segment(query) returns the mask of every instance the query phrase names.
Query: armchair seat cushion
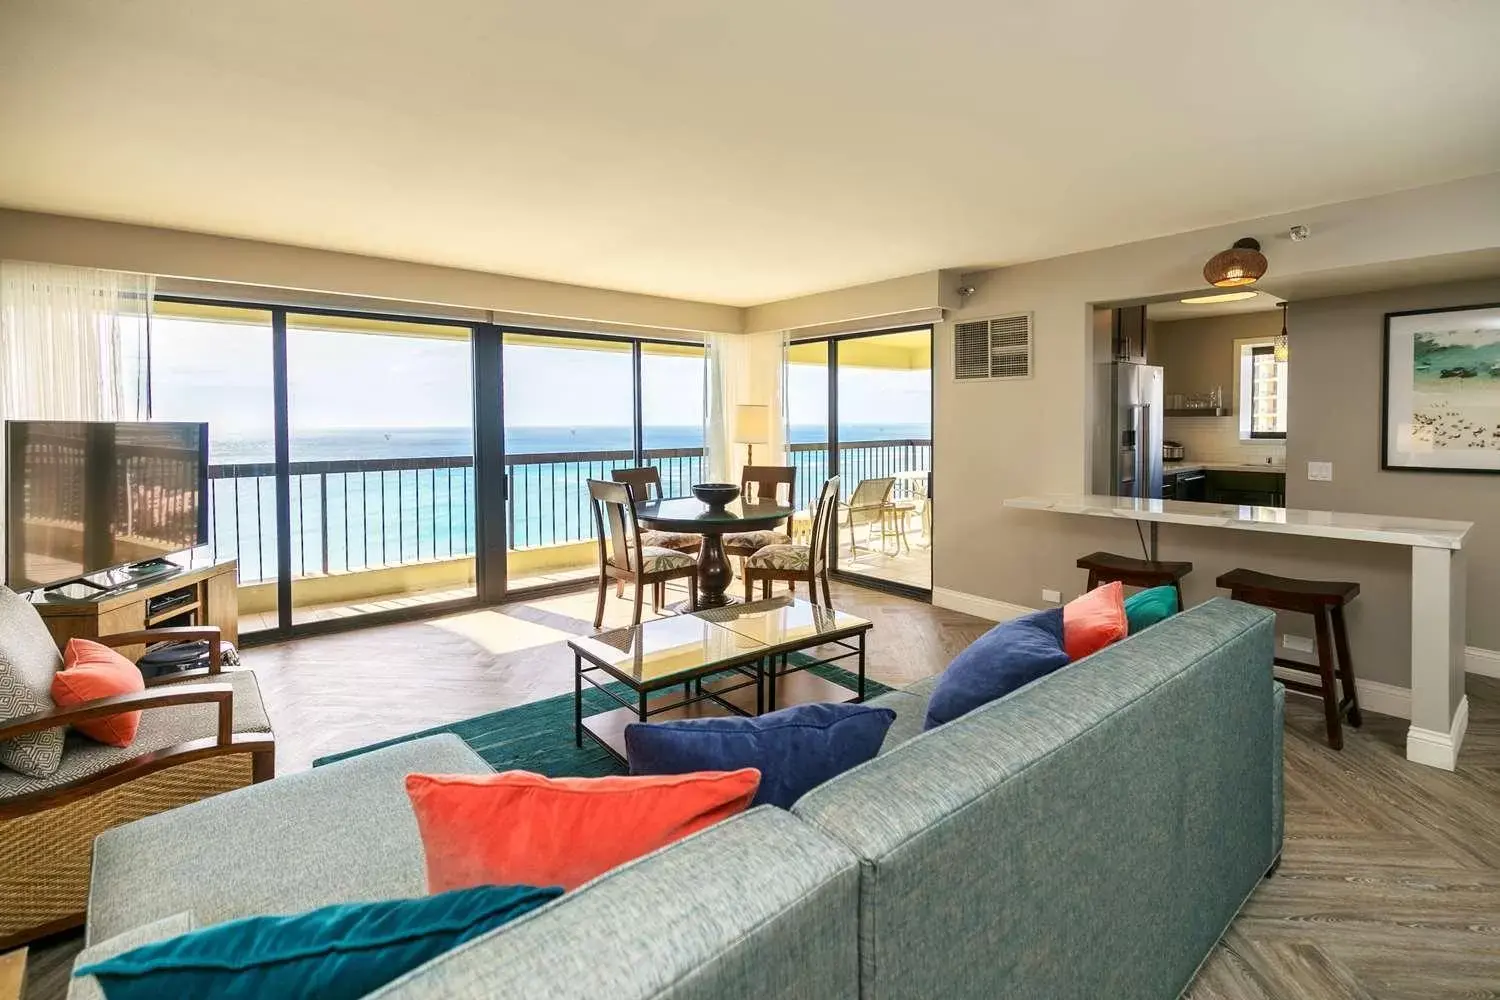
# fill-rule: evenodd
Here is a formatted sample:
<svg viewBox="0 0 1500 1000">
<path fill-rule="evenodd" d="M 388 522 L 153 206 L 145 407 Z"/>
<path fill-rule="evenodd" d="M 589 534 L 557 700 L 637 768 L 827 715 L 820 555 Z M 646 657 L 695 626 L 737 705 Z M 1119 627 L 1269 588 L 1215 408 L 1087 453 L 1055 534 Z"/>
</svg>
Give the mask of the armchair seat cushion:
<svg viewBox="0 0 1500 1000">
<path fill-rule="evenodd" d="M 664 548 L 682 552 L 695 552 L 701 547 L 702 537 L 696 534 L 655 530 L 647 530 L 641 532 L 642 546 L 649 548 Z"/>
<path fill-rule="evenodd" d="M 774 545 L 789 545 L 792 540 L 788 533 L 772 530 L 761 530 L 757 531 L 725 534 L 723 541 L 727 553 L 733 555 L 750 555 L 762 548 Z"/>
<path fill-rule="evenodd" d="M 0 769 L 0 800 L 63 785 L 89 776 L 110 767 L 183 742 L 215 737 L 217 728 L 217 707 L 209 702 L 144 710 L 134 741 L 125 747 L 105 745 L 70 732 L 66 739 L 59 767 L 44 779 Z M 211 677 L 195 677 L 180 684 L 230 683 L 233 687 L 233 729 L 235 733 L 269 733 L 271 729 L 254 674 L 247 670 L 233 670 Z M 178 685 L 166 684 L 155 690 L 170 690 Z"/>
<path fill-rule="evenodd" d="M 810 565 L 810 548 L 804 545 L 778 544 L 762 548 L 749 558 L 746 564 L 748 568 L 796 571 L 806 571 Z"/>
</svg>

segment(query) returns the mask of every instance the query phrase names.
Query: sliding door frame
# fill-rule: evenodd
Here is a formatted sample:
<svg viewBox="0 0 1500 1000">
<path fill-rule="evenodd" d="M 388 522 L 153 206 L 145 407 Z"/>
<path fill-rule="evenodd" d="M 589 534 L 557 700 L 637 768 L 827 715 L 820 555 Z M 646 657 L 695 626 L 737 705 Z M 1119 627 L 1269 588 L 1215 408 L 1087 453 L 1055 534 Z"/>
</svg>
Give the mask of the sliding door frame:
<svg viewBox="0 0 1500 1000">
<path fill-rule="evenodd" d="M 932 423 L 936 396 L 936 323 L 925 323 L 870 331 L 792 339 L 790 345 L 821 343 L 827 344 L 828 390 L 828 476 L 842 475 L 839 453 L 838 408 L 839 345 L 843 342 L 899 333 L 927 331 L 932 339 L 932 363 L 929 368 L 929 427 Z M 839 569 L 838 558 L 838 531 L 836 523 L 830 535 L 828 556 L 832 576 L 841 581 L 879 591 L 931 603 L 933 589 L 930 585 L 926 588 Z M 929 541 L 929 565 L 935 581 L 935 545 Z M 930 479 L 936 481 L 936 451 L 934 433 Z"/>
</svg>

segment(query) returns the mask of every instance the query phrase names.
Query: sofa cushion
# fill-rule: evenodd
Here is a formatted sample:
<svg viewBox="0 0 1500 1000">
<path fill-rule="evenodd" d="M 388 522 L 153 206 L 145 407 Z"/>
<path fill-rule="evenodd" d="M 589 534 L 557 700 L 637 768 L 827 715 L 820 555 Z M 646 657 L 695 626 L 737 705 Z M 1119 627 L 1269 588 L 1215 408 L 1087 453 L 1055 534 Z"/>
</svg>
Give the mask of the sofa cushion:
<svg viewBox="0 0 1500 1000">
<path fill-rule="evenodd" d="M 144 691 L 144 678 L 136 665 L 114 649 L 92 641 L 75 637 L 69 640 L 64 651 L 64 669 L 53 676 L 51 694 L 58 707 L 71 708 L 96 700 Z M 72 727 L 91 739 L 116 747 L 127 747 L 135 738 L 143 712 L 136 710 L 76 723 Z"/>
<path fill-rule="evenodd" d="M 141 946 L 187 933 L 197 927 L 191 912 L 180 912 L 131 929 L 83 949 L 76 957 L 73 964 L 74 974 L 69 981 L 68 1000 L 107 1000 L 101 986 L 96 978 L 90 975 L 79 975 L 78 970 L 132 950 Z"/>
<path fill-rule="evenodd" d="M 7 587 L 0 586 L 0 722 L 7 722 L 55 708 L 50 692 L 53 677 L 62 666 L 61 654 L 37 611 L 31 604 Z M 24 776 L 45 779 L 58 768 L 63 756 L 65 729 L 58 727 L 0 742 L 0 765 Z"/>
<path fill-rule="evenodd" d="M 0 770 L 0 799 L 60 786 L 97 773 L 109 767 L 182 742 L 215 736 L 217 729 L 217 706 L 209 702 L 144 710 L 134 739 L 128 746 L 119 747 L 102 744 L 74 733 L 68 735 L 60 766 L 46 778 L 34 778 Z M 211 683 L 230 683 L 233 687 L 233 725 L 235 733 L 267 733 L 270 727 L 254 674 L 247 670 L 226 671 L 213 678 L 196 678 L 179 682 L 182 686 Z M 152 690 L 170 690 L 178 685 L 165 685 Z"/>
<path fill-rule="evenodd" d="M 93 975 L 103 986 L 109 1000 L 156 1000 L 161 997 L 275 997 L 284 1000 L 355 1000 L 460 944 L 483 935 L 561 895 L 562 889 L 521 886 L 483 886 L 428 897 L 333 905 L 297 915 L 247 917 L 149 944 L 78 969 L 76 975 Z"/>
<path fill-rule="evenodd" d="M 865 704 L 876 707 L 889 709 L 895 713 L 895 717 L 881 745 L 880 753 L 886 753 L 922 732 L 925 718 L 928 699 L 904 689 L 887 692 L 869 700 Z"/>
<path fill-rule="evenodd" d="M 572 889 L 613 868 L 747 809 L 759 783 L 759 773 L 751 768 L 732 771 L 659 776 L 618 776 L 550 779 L 524 770 L 488 775 L 409 774 L 404 780 L 423 840 L 428 890 L 434 893 L 486 883 L 552 885 Z"/>
<path fill-rule="evenodd" d="M 1171 586 L 1160 586 L 1139 591 L 1124 600 L 1124 608 L 1127 619 L 1129 633 L 1133 635 L 1152 625 L 1160 623 L 1180 611 L 1178 596 L 1175 588 Z"/>
<path fill-rule="evenodd" d="M 404 787 L 405 774 L 420 771 L 484 774 L 493 770 L 457 736 L 446 734 L 405 742 L 219 795 L 110 830 L 96 838 L 88 913 L 88 942 L 95 943 L 135 926 L 190 908 L 202 926 L 246 916 L 303 911 L 332 903 L 417 896 L 425 893 L 422 847 Z M 167 851 L 162 845 L 198 845 Z"/>
<path fill-rule="evenodd" d="M 375 993 L 369 1000 L 425 1000 L 436 997 L 484 1000 L 488 998 L 653 1000 L 858 1000 L 858 860 L 828 837 L 780 809 L 757 807 L 605 874 L 581 888 L 491 934 L 456 949 Z"/>
<path fill-rule="evenodd" d="M 809 703 L 754 716 L 719 716 L 628 724 L 624 733 L 631 774 L 682 774 L 697 771 L 727 771 L 752 767 L 760 772 L 760 784 L 752 805 L 767 804 L 787 808 L 810 789 L 875 756 L 896 716 L 894 710 L 855 704 Z"/>
<path fill-rule="evenodd" d="M 1128 621 L 1124 609 L 1123 586 L 1116 580 L 1095 588 L 1067 603 L 1062 609 L 1064 626 L 1063 645 L 1072 661 L 1089 656 L 1128 635 Z"/>
<path fill-rule="evenodd" d="M 1058 607 L 1022 616 L 999 624 L 976 640 L 956 657 L 935 684 L 928 705 L 925 727 L 932 728 L 964 715 L 1068 664 L 1070 658 L 1063 648 L 1063 611 Z"/>
</svg>

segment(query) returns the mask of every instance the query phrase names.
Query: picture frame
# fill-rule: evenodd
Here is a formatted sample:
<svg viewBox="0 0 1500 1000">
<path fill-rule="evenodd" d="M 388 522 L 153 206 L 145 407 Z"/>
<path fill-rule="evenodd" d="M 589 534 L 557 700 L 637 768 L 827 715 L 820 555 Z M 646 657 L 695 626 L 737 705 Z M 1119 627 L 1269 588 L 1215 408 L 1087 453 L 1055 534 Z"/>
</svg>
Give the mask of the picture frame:
<svg viewBox="0 0 1500 1000">
<path fill-rule="evenodd" d="M 1500 302 L 1477 305 L 1393 312 L 1384 315 L 1381 470 L 1500 474 Z"/>
</svg>

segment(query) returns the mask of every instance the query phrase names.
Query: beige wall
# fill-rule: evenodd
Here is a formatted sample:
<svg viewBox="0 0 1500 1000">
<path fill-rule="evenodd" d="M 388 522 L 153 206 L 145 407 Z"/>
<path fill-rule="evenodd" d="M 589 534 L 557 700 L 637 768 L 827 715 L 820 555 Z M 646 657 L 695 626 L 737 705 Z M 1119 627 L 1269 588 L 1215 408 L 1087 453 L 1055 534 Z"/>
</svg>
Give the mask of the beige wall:
<svg viewBox="0 0 1500 1000">
<path fill-rule="evenodd" d="M 932 322 L 941 307 L 957 304 L 958 275 L 948 272 L 932 271 L 888 280 L 750 307 L 745 311 L 744 328 L 747 332 L 796 330 L 805 332 L 833 334 Z"/>
<path fill-rule="evenodd" d="M 1468 645 L 1500 651 L 1500 618 L 1494 610 L 1500 603 L 1500 475 L 1381 471 L 1382 360 L 1384 317 L 1386 312 L 1500 302 L 1500 277 L 1482 281 L 1426 286 L 1359 295 L 1294 302 L 1287 317 L 1291 342 L 1287 505 L 1315 509 L 1349 510 L 1472 521 L 1475 525 L 1468 541 Z M 1307 480 L 1306 462 L 1332 461 L 1335 475 L 1330 483 Z M 1389 642 L 1407 642 L 1404 619 L 1379 626 Z"/>
<path fill-rule="evenodd" d="M 505 312 L 510 320 L 559 320 L 592 327 L 601 323 L 617 329 L 638 328 L 645 332 L 740 332 L 743 324 L 742 308 L 685 301 L 292 246 L 46 214 L 0 209 L 0 258 L 101 268 L 184 278 Z"/>
<path fill-rule="evenodd" d="M 1003 604 L 1039 607 L 1044 586 L 1075 596 L 1085 581 L 1074 560 L 1097 547 L 1139 552 L 1133 527 L 1083 518 L 1004 509 L 1005 497 L 1052 492 L 1085 493 L 1094 422 L 1092 304 L 1145 300 L 1201 288 L 1201 263 L 1240 236 L 1257 236 L 1267 248 L 1271 271 L 1263 284 L 1275 295 L 1299 283 L 1310 288 L 1327 276 L 1433 254 L 1463 254 L 1500 248 L 1500 174 L 1433 188 L 1315 209 L 967 276 L 977 291 L 937 329 L 934 582 L 940 602 L 971 596 Z M 1403 573 L 1407 552 L 1379 545 L 1305 541 L 1289 547 L 1253 537 L 1167 527 L 1162 530 L 1162 552 L 1173 559 L 1184 553 L 1198 563 L 1187 590 L 1194 599 L 1212 594 L 1214 574 L 1237 563 L 1279 571 L 1341 571 L 1376 580 L 1380 566 Z M 1035 366 L 1031 380 L 956 383 L 952 377 L 952 323 L 958 321 L 1026 311 L 1034 316 Z M 1404 686 L 1409 672 L 1407 648 L 1354 637 L 1362 674 Z M 1364 615 L 1405 617 L 1410 611 L 1404 589 L 1376 587 L 1362 598 Z M 1309 224 L 1314 238 L 1295 245 L 1284 237 L 1291 224 Z M 1293 375 L 1291 406 L 1294 440 L 1300 384 Z M 1358 511 L 1364 504 L 1347 497 L 1347 506 Z"/>
</svg>

